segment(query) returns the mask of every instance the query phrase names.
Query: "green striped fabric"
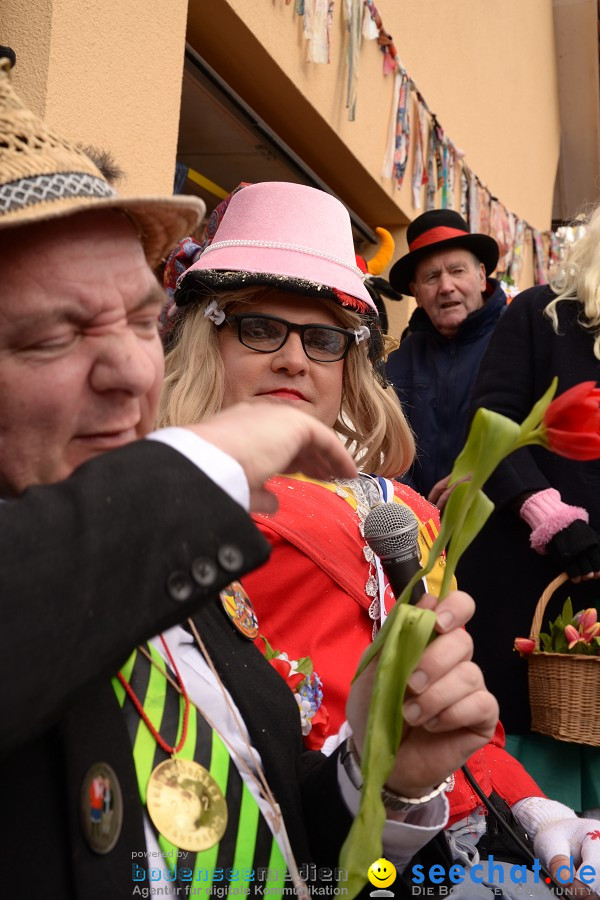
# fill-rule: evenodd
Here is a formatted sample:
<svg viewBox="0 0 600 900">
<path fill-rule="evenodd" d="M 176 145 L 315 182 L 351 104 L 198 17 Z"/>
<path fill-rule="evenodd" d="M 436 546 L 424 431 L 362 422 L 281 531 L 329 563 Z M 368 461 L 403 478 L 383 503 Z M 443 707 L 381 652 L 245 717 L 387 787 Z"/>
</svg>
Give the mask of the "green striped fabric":
<svg viewBox="0 0 600 900">
<path fill-rule="evenodd" d="M 283 855 L 256 800 L 241 777 L 222 740 L 191 703 L 186 740 L 178 756 L 185 759 L 194 760 L 209 770 L 227 800 L 228 823 L 221 841 L 209 849 L 195 853 L 180 850 L 157 832 L 158 841 L 169 877 L 189 886 L 192 896 L 197 885 L 206 897 L 213 884 L 222 896 L 227 885 L 231 893 L 241 893 L 256 886 L 261 894 L 271 888 L 284 888 L 287 870 Z M 185 701 L 168 682 L 165 676 L 138 651 L 134 651 L 121 670 L 142 705 L 149 720 L 167 744 L 176 747 L 181 736 Z M 157 743 L 117 678 L 112 678 L 112 684 L 125 716 L 132 744 L 140 798 L 145 806 L 148 780 L 154 768 L 169 757 Z M 161 654 L 149 643 L 147 649 L 160 669 L 165 673 L 165 664 Z M 192 881 L 187 871 L 182 880 L 182 869 L 193 870 Z"/>
</svg>

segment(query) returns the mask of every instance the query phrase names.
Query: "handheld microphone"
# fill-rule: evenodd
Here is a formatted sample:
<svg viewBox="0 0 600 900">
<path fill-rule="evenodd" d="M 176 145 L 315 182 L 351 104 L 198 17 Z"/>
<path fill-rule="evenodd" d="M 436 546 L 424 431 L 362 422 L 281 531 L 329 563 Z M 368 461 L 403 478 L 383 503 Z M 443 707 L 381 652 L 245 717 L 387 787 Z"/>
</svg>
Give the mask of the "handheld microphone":
<svg viewBox="0 0 600 900">
<path fill-rule="evenodd" d="M 364 538 L 371 549 L 379 557 L 395 597 L 399 597 L 413 576 L 421 570 L 418 540 L 418 521 L 410 509 L 394 502 L 380 504 L 371 509 L 364 521 Z M 416 603 L 425 592 L 422 579 L 412 589 L 410 603 Z"/>
</svg>

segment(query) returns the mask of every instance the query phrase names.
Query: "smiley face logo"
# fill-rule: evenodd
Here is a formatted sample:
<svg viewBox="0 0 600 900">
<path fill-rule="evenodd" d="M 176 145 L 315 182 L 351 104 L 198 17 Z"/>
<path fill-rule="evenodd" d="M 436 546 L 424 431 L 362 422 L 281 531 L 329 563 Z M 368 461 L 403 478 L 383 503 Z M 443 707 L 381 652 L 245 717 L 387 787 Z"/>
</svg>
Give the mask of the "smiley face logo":
<svg viewBox="0 0 600 900">
<path fill-rule="evenodd" d="M 391 862 L 384 858 L 380 858 L 371 864 L 368 870 L 368 878 L 371 884 L 377 888 L 386 888 L 393 884 L 397 875 L 395 867 Z"/>
</svg>

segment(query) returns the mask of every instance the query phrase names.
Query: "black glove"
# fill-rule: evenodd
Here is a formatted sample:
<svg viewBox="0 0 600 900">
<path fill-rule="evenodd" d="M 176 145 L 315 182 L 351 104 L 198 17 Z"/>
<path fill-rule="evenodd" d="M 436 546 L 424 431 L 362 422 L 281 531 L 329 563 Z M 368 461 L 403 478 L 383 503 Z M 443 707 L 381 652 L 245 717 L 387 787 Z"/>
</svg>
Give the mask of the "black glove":
<svg viewBox="0 0 600 900">
<path fill-rule="evenodd" d="M 600 537 L 588 524 L 581 520 L 576 520 L 556 534 L 547 545 L 548 553 L 559 569 L 566 572 L 571 579 L 583 576 L 592 572 L 600 572 Z"/>
</svg>

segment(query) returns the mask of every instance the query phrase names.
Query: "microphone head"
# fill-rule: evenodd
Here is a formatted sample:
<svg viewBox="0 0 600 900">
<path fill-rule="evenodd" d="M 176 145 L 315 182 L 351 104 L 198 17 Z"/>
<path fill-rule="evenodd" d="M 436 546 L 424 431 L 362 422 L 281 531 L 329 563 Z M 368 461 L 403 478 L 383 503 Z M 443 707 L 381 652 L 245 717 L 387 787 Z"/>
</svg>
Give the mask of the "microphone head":
<svg viewBox="0 0 600 900">
<path fill-rule="evenodd" d="M 371 509 L 364 521 L 364 538 L 371 549 L 383 560 L 393 558 L 419 556 L 418 539 L 418 521 L 410 509 L 396 502 L 391 502 L 380 504 Z"/>
</svg>

